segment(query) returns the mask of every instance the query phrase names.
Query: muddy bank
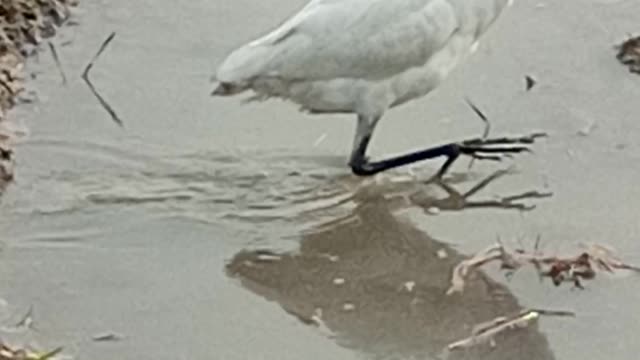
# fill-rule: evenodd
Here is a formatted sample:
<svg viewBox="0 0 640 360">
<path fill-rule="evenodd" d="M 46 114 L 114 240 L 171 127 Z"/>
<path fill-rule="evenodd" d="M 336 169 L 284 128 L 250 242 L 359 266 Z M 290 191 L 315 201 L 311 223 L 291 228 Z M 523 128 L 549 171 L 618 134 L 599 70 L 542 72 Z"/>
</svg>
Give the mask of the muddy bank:
<svg viewBox="0 0 640 360">
<path fill-rule="evenodd" d="M 13 0 L 0 2 L 0 196 L 4 191 L 6 187 L 14 178 L 14 167 L 15 163 L 14 146 L 26 134 L 25 130 L 19 128 L 12 120 L 9 111 L 18 104 L 30 101 L 24 96 L 25 90 L 25 82 L 28 78 L 24 70 L 25 63 L 29 57 L 40 51 L 44 42 L 57 33 L 57 29 L 68 21 L 71 15 L 71 7 L 77 6 L 77 0 Z M 13 333 L 16 328 L 25 326 L 30 327 L 26 317 L 17 324 L 8 328 L 6 324 L 1 324 L 3 330 L 0 339 L 0 360 L 27 359 L 49 359 L 58 353 L 60 349 L 49 352 L 39 353 L 23 349 L 21 345 L 7 344 L 4 333 Z M 54 46 L 49 44 L 50 51 L 55 52 Z M 2 301 L 1 309 L 3 312 L 6 304 Z"/>
<path fill-rule="evenodd" d="M 49 38 L 55 35 L 58 28 L 67 22 L 71 15 L 71 8 L 77 6 L 78 0 L 13 0 L 0 3 L 0 194 L 13 178 L 14 168 L 14 158 L 13 147 L 15 143 L 24 133 L 11 123 L 7 112 L 22 101 L 28 101 L 23 98 L 25 76 L 23 70 L 26 59 L 40 50 L 40 45 Z"/>
</svg>

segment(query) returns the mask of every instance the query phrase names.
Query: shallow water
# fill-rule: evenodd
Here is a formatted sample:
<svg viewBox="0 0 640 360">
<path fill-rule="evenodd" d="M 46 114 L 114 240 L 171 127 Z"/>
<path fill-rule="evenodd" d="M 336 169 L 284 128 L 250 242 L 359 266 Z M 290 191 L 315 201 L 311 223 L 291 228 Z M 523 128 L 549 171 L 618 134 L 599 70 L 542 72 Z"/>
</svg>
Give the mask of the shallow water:
<svg viewBox="0 0 640 360">
<path fill-rule="evenodd" d="M 478 52 L 433 95 L 390 112 L 378 128 L 371 148 L 373 157 L 481 133 L 482 125 L 464 103 L 463 96 L 470 96 L 491 118 L 494 134 L 546 130 L 552 136 L 536 145 L 534 154 L 516 158 L 517 172 L 496 180 L 471 200 L 483 201 L 531 190 L 553 191 L 553 198 L 525 200 L 538 207 L 529 213 L 499 208 L 470 207 L 417 180 L 428 176 L 440 162 L 432 162 L 365 180 L 352 178 L 345 164 L 355 123 L 349 116 L 316 117 L 298 113 L 295 106 L 276 101 L 242 107 L 237 99 L 210 99 L 209 75 L 229 50 L 272 26 L 302 5 L 304 1 L 278 0 L 267 3 L 207 1 L 86 1 L 81 8 L 80 26 L 68 28 L 55 41 L 70 84 L 63 88 L 54 63 L 45 51 L 30 65 L 39 99 L 14 111 L 32 131 L 19 148 L 16 180 L 1 200 L 0 294 L 17 316 L 33 304 L 36 329 L 28 338 L 49 346 L 64 345 L 67 352 L 80 358 L 105 359 L 360 359 L 437 358 L 446 344 L 467 335 L 471 326 L 524 306 L 576 311 L 576 319 L 543 318 L 537 326 L 497 339 L 497 347 L 452 358 L 533 359 L 634 358 L 638 350 L 640 279 L 632 276 L 598 277 L 583 292 L 539 282 L 533 273 L 525 270 L 509 282 L 495 272 L 476 280 L 461 298 L 444 297 L 452 266 L 462 258 L 493 243 L 497 237 L 531 246 L 539 233 L 546 251 L 571 252 L 579 242 L 603 242 L 614 246 L 629 262 L 640 263 L 638 208 L 640 193 L 635 180 L 640 176 L 637 113 L 640 77 L 628 73 L 615 59 L 612 45 L 638 29 L 640 5 L 633 1 L 521 2 L 510 8 L 486 36 Z M 111 30 L 118 34 L 93 71 L 92 79 L 126 123 L 123 130 L 114 125 L 79 78 L 81 70 Z M 456 188 L 467 189 L 496 170 L 510 166 L 476 162 L 469 173 L 465 159 L 456 165 Z M 107 332 L 123 334 L 121 342 L 93 342 L 91 336 Z M 524 92 L 524 74 L 534 75 L 539 84 L 530 92 Z"/>
</svg>

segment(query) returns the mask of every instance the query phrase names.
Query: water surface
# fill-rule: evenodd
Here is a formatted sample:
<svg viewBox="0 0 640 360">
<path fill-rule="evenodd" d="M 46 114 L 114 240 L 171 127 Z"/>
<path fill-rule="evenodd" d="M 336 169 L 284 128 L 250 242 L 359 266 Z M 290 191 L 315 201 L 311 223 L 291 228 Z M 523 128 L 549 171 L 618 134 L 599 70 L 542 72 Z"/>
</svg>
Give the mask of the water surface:
<svg viewBox="0 0 640 360">
<path fill-rule="evenodd" d="M 508 282 L 495 271 L 477 278 L 463 297 L 445 297 L 451 268 L 465 256 L 490 245 L 497 237 L 531 246 L 539 233 L 547 252 L 574 251 L 578 242 L 603 242 L 614 246 L 630 262 L 640 263 L 637 179 L 640 175 L 637 115 L 640 77 L 629 74 L 615 59 L 612 46 L 638 27 L 640 6 L 634 1 L 520 2 L 509 9 L 483 40 L 479 51 L 433 95 L 390 112 L 379 126 L 371 148 L 374 157 L 479 134 L 483 126 L 462 101 L 468 95 L 491 117 L 494 134 L 548 131 L 552 137 L 535 146 L 536 153 L 516 158 L 517 171 L 496 180 L 469 200 L 484 201 L 532 190 L 553 191 L 553 198 L 524 201 L 538 207 L 533 211 L 467 206 L 434 186 L 419 183 L 440 165 L 437 161 L 363 180 L 352 177 L 345 164 L 355 123 L 349 116 L 311 116 L 298 113 L 296 106 L 277 101 L 242 107 L 237 99 L 211 99 L 209 78 L 219 61 L 236 46 L 257 36 L 303 5 L 303 0 L 249 1 L 87 1 L 80 9 L 80 26 L 68 28 L 55 41 L 70 83 L 63 88 L 54 63 L 45 51 L 30 64 L 39 100 L 13 112 L 32 129 L 29 138 L 19 146 L 16 182 L 3 194 L 0 218 L 3 248 L 0 272 L 0 294 L 18 315 L 33 304 L 37 331 L 28 337 L 47 346 L 64 345 L 70 354 L 91 359 L 386 359 L 437 358 L 446 344 L 466 335 L 472 325 L 527 306 L 576 311 L 577 319 L 543 319 L 538 325 L 497 340 L 497 348 L 483 348 L 458 358 L 526 359 L 634 358 L 638 350 L 640 280 L 634 276 L 599 277 L 582 292 L 541 282 L 528 270 Z M 79 78 L 82 68 L 111 30 L 118 34 L 93 71 L 93 80 L 125 121 L 124 130 L 114 125 Z M 470 172 L 465 159 L 456 165 L 454 186 L 462 191 L 509 164 L 476 163 Z M 112 331 L 125 336 L 120 342 L 93 342 L 91 336 Z M 524 76 L 528 74 L 539 80 L 532 92 L 524 92 Z"/>
</svg>

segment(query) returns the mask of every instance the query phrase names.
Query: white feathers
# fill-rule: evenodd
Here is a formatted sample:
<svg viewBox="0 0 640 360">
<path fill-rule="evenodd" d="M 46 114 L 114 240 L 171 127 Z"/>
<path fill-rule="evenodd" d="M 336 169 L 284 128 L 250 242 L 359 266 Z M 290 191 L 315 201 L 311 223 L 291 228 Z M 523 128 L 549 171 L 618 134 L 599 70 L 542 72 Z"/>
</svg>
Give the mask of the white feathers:
<svg viewBox="0 0 640 360">
<path fill-rule="evenodd" d="M 235 83 L 252 89 L 262 98 L 275 96 L 289 99 L 312 111 L 325 112 L 356 112 L 362 115 L 381 115 L 387 108 L 421 96 L 434 89 L 468 53 L 477 38 L 494 19 L 506 4 L 508 0 L 312 0 L 302 10 L 271 32 L 241 47 L 229 55 L 217 71 L 217 80 L 224 83 Z"/>
</svg>

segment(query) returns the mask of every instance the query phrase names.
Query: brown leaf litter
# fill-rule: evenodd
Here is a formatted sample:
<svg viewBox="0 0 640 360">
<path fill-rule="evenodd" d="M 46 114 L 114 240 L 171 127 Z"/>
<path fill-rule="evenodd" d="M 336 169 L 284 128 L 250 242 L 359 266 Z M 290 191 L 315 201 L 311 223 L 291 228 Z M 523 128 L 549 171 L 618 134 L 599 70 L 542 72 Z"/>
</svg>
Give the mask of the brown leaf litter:
<svg viewBox="0 0 640 360">
<path fill-rule="evenodd" d="M 14 174 L 14 155 L 13 148 L 17 139 L 17 135 L 7 123 L 7 112 L 16 105 L 20 95 L 24 90 L 24 78 L 23 69 L 26 58 L 34 54 L 38 46 L 44 39 L 52 37 L 56 34 L 56 28 L 62 26 L 70 17 L 70 7 L 77 5 L 78 0 L 2 0 L 0 4 L 0 193 L 13 178 Z"/>
<path fill-rule="evenodd" d="M 614 48 L 618 51 L 616 57 L 622 64 L 627 66 L 632 73 L 640 74 L 640 36 L 635 37 L 631 36 L 626 40 Z"/>
<path fill-rule="evenodd" d="M 15 162 L 14 147 L 19 137 L 26 132 L 19 130 L 7 117 L 7 112 L 17 104 L 24 89 L 24 78 L 23 70 L 26 59 L 38 51 L 38 46 L 43 40 L 56 35 L 56 28 L 62 26 L 70 17 L 70 7 L 77 5 L 78 0 L 1 0 L 0 5 L 0 195 L 14 177 L 14 166 Z M 39 360 L 54 359 L 63 349 L 57 348 L 51 351 L 42 352 L 8 344 L 4 339 L 0 338 L 0 360 Z M 15 326 L 17 327 L 32 326 L 31 310 L 26 317 Z M 58 63 L 57 54 L 50 42 L 50 48 Z"/>
</svg>

